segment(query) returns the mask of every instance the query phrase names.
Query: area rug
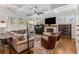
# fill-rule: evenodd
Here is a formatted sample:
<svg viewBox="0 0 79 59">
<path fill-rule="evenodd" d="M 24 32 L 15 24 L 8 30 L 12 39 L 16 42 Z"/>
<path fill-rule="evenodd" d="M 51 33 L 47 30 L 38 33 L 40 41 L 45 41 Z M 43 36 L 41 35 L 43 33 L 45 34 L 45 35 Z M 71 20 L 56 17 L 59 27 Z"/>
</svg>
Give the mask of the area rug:
<svg viewBox="0 0 79 59">
<path fill-rule="evenodd" d="M 30 49 L 32 50 L 34 54 L 49 54 L 52 50 L 53 49 L 49 50 L 47 49 L 42 46 L 41 45 L 41 38 L 36 38 L 34 41 L 34 48 Z"/>
<path fill-rule="evenodd" d="M 76 46 L 75 42 L 74 42 L 70 39 L 65 39 L 67 38 L 63 39 L 61 37 L 60 41 L 57 42 L 55 48 L 50 50 L 47 49 L 42 46 L 41 45 L 41 39 L 40 38 L 36 40 L 35 38 L 34 44 L 34 48 L 30 49 L 32 50 L 34 54 L 76 54 L 77 53 Z"/>
</svg>

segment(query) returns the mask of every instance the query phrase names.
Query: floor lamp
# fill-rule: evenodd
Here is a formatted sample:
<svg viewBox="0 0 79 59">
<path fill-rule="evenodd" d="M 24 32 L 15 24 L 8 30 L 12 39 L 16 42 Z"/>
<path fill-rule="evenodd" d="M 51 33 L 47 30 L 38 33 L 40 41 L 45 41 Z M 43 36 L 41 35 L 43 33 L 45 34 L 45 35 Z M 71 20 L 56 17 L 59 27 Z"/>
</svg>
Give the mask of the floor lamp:
<svg viewBox="0 0 79 59">
<path fill-rule="evenodd" d="M 34 22 L 29 20 L 29 22 L 27 19 L 26 23 L 27 33 L 27 37 L 28 47 L 29 49 L 29 30 L 28 27 L 29 29 L 28 25 L 30 24 L 34 24 L 32 23 Z"/>
<path fill-rule="evenodd" d="M 28 20 L 26 20 L 26 24 L 27 32 L 27 37 L 28 49 L 29 47 L 29 37 L 28 26 Z"/>
</svg>

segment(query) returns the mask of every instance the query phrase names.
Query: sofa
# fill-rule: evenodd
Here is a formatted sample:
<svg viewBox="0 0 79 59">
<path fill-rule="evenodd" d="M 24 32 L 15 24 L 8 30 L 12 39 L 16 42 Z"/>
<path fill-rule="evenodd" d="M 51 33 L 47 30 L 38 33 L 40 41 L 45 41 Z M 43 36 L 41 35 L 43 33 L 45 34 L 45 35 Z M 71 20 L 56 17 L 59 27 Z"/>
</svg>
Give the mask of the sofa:
<svg viewBox="0 0 79 59">
<path fill-rule="evenodd" d="M 11 40 L 9 42 L 11 46 L 15 49 L 17 53 L 19 53 L 27 49 L 28 49 L 27 34 L 28 33 L 21 33 L 23 32 L 19 33 L 17 32 L 19 31 L 13 31 L 9 33 L 13 36 L 12 37 Z M 32 48 L 34 44 L 34 43 L 33 40 L 34 42 L 33 38 L 29 38 L 29 47 Z"/>
</svg>

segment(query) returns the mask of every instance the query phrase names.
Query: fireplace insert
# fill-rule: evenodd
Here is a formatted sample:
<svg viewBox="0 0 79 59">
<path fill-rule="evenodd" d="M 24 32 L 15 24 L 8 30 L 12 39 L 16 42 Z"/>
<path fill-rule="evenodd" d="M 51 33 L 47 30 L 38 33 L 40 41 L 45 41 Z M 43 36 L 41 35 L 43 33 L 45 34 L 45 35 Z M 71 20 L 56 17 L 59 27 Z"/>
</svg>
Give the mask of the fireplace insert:
<svg viewBox="0 0 79 59">
<path fill-rule="evenodd" d="M 48 27 L 47 32 L 53 32 L 53 29 L 49 29 Z"/>
</svg>

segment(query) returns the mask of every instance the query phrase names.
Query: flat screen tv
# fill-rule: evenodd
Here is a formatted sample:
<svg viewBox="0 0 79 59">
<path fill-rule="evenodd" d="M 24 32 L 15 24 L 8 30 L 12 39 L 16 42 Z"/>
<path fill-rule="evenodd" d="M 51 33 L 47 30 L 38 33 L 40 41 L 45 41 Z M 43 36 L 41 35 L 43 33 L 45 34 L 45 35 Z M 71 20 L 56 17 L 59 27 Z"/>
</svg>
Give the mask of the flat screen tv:
<svg viewBox="0 0 79 59">
<path fill-rule="evenodd" d="M 56 17 L 52 17 L 50 18 L 46 18 L 45 20 L 45 24 L 56 24 Z"/>
</svg>

